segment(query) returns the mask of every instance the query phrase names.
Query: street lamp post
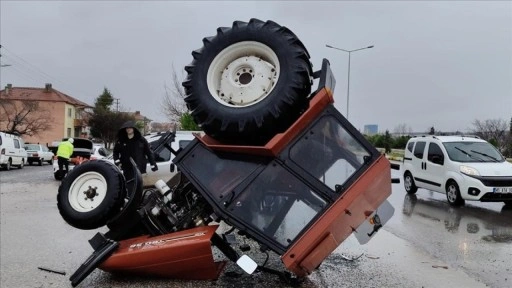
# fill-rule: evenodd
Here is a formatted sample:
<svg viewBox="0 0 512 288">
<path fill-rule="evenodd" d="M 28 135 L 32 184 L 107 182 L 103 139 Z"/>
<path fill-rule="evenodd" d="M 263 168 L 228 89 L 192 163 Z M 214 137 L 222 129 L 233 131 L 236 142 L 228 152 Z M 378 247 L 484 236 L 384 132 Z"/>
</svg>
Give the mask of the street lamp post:
<svg viewBox="0 0 512 288">
<path fill-rule="evenodd" d="M 342 51 L 346 52 L 349 54 L 348 63 L 348 70 L 347 89 L 347 106 L 346 111 L 347 109 L 346 117 L 348 121 L 349 117 L 349 102 L 350 74 L 351 57 L 351 53 L 354 52 L 366 49 L 369 49 L 374 47 L 373 45 L 356 49 L 352 50 L 347 50 L 335 47 L 328 45 L 326 45 L 326 47 Z"/>
</svg>

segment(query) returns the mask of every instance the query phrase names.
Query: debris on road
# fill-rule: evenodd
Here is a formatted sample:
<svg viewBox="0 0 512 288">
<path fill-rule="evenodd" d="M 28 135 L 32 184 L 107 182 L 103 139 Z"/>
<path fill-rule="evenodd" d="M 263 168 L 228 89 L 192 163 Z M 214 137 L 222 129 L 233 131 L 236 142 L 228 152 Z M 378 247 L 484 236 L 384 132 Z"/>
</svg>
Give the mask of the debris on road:
<svg viewBox="0 0 512 288">
<path fill-rule="evenodd" d="M 381 258 L 377 256 L 373 256 L 367 255 L 367 258 L 372 259 L 379 259 Z"/>
<path fill-rule="evenodd" d="M 348 261 L 354 261 L 358 259 L 364 255 L 364 253 L 362 253 L 362 254 L 356 257 L 350 258 L 349 257 L 342 254 L 339 255 L 344 259 Z"/>
<path fill-rule="evenodd" d="M 62 275 L 66 275 L 66 272 L 64 271 L 56 270 L 43 267 L 38 267 L 38 269 L 49 272 L 58 274 Z"/>
</svg>

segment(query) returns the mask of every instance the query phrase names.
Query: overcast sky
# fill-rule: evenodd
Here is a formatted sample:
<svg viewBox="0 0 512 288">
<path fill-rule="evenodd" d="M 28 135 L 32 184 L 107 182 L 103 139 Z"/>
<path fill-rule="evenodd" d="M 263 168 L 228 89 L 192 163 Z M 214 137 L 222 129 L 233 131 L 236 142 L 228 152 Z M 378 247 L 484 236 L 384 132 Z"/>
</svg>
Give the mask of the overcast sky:
<svg viewBox="0 0 512 288">
<path fill-rule="evenodd" d="M 326 48 L 326 44 L 348 50 L 374 45 L 372 48 L 351 53 L 349 120 L 361 131 L 366 124 L 379 124 L 379 130 L 393 132 L 399 124 L 407 124 L 414 132 L 426 132 L 433 126 L 440 131 L 469 131 L 474 120 L 501 119 L 509 122 L 512 115 L 512 1 L 468 1 L 410 1 L 366 1 L 360 2 L 338 1 L 226 1 L 111 1 L 1 1 L 0 5 L 0 23 L 1 65 L 12 64 L 0 69 L 2 87 L 9 83 L 16 87 L 42 87 L 49 82 L 56 89 L 92 105 L 105 86 L 119 99 L 122 109 L 128 111 L 140 110 L 143 115 L 158 121 L 166 121 L 159 106 L 165 93 L 164 86 L 171 83 L 172 65 L 180 72 L 192 61 L 191 51 L 202 47 L 202 37 L 214 35 L 219 26 L 231 26 L 234 20 L 247 21 L 251 18 L 274 21 L 292 30 L 303 42 L 309 51 L 315 69 L 319 69 L 323 58 L 329 59 L 336 79 L 335 106 L 346 115 L 348 53 Z"/>
</svg>

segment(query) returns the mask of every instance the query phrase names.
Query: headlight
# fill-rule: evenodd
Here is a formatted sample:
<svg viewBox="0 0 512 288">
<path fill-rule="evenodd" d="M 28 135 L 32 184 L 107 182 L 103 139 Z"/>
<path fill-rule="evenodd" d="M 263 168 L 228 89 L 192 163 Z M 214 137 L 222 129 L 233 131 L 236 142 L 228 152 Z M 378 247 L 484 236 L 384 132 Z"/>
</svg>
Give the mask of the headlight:
<svg viewBox="0 0 512 288">
<path fill-rule="evenodd" d="M 467 166 L 462 165 L 461 167 L 460 165 L 460 172 L 467 175 L 474 176 L 478 176 L 481 174 L 475 168 Z"/>
</svg>

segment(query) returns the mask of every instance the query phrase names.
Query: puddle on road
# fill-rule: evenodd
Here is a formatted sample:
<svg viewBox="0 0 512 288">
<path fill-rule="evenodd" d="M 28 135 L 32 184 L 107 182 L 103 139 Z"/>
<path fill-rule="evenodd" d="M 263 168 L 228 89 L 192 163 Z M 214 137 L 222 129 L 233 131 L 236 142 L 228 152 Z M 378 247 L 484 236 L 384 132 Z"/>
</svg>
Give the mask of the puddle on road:
<svg viewBox="0 0 512 288">
<path fill-rule="evenodd" d="M 443 201 L 420 198 L 415 195 L 405 195 L 402 207 L 397 209 L 399 214 L 401 210 L 402 218 L 419 218 L 418 221 L 429 221 L 436 222 L 435 227 L 443 228 L 447 232 L 451 234 L 455 234 L 457 238 L 476 239 L 481 239 L 489 242 L 512 243 L 512 209 L 503 208 L 501 211 L 496 211 L 474 206 L 452 207 Z"/>
</svg>

